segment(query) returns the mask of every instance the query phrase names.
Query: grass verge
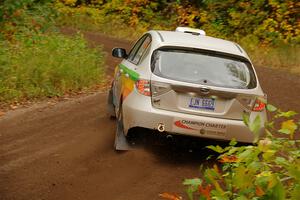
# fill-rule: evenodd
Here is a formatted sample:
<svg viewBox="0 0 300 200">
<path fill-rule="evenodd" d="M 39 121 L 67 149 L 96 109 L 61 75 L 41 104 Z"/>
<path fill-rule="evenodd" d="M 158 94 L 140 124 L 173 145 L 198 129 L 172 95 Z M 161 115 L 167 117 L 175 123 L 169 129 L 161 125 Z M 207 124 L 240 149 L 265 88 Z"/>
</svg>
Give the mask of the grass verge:
<svg viewBox="0 0 300 200">
<path fill-rule="evenodd" d="M 78 91 L 100 83 L 103 77 L 103 65 L 104 55 L 100 49 L 89 49 L 84 39 L 79 35 L 73 38 L 69 38 L 55 33 L 45 35 L 41 35 L 33 44 L 26 44 L 25 41 L 15 45 L 2 42 L 0 45 L 1 54 L 0 59 L 1 66 L 0 71 L 0 102 L 6 102 L 19 101 L 23 99 L 31 99 L 35 98 L 59 96 L 67 92 Z"/>
<path fill-rule="evenodd" d="M 55 19 L 53 16 L 55 11 L 50 8 L 48 4 L 29 4 L 23 7 L 18 8 L 10 15 L 0 24 L 3 28 L 0 32 L 0 72 L 0 106 L 36 99 L 61 96 L 67 93 L 75 93 L 79 91 L 86 91 L 95 86 L 104 82 L 104 65 L 105 55 L 102 50 L 102 47 L 92 48 L 88 47 L 86 42 L 82 35 L 78 34 L 72 37 L 67 37 L 56 31 L 54 24 L 52 23 Z"/>
</svg>

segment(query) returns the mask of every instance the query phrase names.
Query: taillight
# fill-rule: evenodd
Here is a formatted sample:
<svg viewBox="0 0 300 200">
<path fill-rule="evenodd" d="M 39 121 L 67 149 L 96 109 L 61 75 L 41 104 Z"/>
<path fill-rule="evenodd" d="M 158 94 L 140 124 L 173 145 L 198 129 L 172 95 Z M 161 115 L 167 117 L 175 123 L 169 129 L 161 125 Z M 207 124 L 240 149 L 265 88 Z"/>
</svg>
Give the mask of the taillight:
<svg viewBox="0 0 300 200">
<path fill-rule="evenodd" d="M 139 93 L 146 96 L 151 96 L 150 85 L 150 81 L 142 79 L 141 79 L 137 81 L 135 85 L 136 85 L 136 88 Z"/>
<path fill-rule="evenodd" d="M 255 101 L 254 105 L 252 109 L 253 111 L 260 112 L 264 110 L 265 106 L 266 105 L 264 101 L 258 98 L 255 100 Z"/>
<path fill-rule="evenodd" d="M 171 90 L 171 88 L 169 84 L 160 82 L 153 81 L 152 80 L 151 85 L 152 96 L 155 97 L 159 96 L 165 93 L 166 93 Z"/>
</svg>

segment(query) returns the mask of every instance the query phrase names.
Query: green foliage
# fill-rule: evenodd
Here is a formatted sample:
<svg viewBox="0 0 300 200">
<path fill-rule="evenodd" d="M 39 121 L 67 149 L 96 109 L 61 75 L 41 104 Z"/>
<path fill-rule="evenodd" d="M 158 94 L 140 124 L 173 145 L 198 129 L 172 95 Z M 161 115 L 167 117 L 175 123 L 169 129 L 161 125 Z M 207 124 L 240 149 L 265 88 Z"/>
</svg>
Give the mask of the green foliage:
<svg viewBox="0 0 300 200">
<path fill-rule="evenodd" d="M 0 102 L 10 102 L 22 99 L 30 99 L 40 97 L 49 97 L 62 95 L 65 92 L 70 92 L 80 90 L 100 82 L 103 74 L 102 66 L 103 64 L 103 55 L 99 50 L 93 49 L 89 49 L 84 39 L 79 35 L 73 38 L 68 38 L 58 34 L 53 33 L 48 35 L 36 35 L 35 40 L 29 39 L 25 39 L 17 45 L 14 45 L 2 42 L 0 46 L 1 54 L 0 61 L 1 65 L 0 72 Z"/>
<path fill-rule="evenodd" d="M 58 1 L 54 4 L 59 14 L 58 24 L 62 26 L 69 26 L 85 30 L 94 30 L 124 39 L 137 39 L 143 33 L 151 29 L 174 29 L 176 22 L 176 16 L 166 11 L 161 11 L 166 3 L 161 3 L 162 1 L 135 0 L 133 1 L 109 1 L 105 3 L 94 4 L 90 4 L 87 6 L 77 1 Z"/>
<path fill-rule="evenodd" d="M 229 146 L 222 148 L 218 146 L 214 147 L 207 147 L 221 154 L 217 158 L 221 165 L 214 165 L 213 167 L 205 169 L 203 174 L 203 178 L 193 179 L 188 179 L 184 181 L 184 185 L 188 187 L 187 191 L 190 200 L 196 197 L 200 199 L 236 199 L 241 200 L 245 199 L 262 200 L 270 199 L 279 200 L 286 200 L 284 199 L 296 200 L 300 198 L 299 187 L 300 189 L 300 153 L 299 149 L 300 141 L 294 135 L 300 131 L 295 119 L 291 119 L 296 113 L 292 111 L 284 112 L 271 105 L 267 105 L 267 109 L 275 113 L 275 118 L 266 125 L 266 137 L 259 140 L 252 145 L 242 146 L 237 146 L 235 141 L 230 142 Z M 281 121 L 281 129 L 274 128 L 273 124 L 275 119 Z M 251 127 L 251 123 L 247 125 Z M 281 120 L 283 117 L 285 121 Z"/>
<path fill-rule="evenodd" d="M 300 32 L 299 11 L 300 5 L 296 0 L 280 1 L 269 1 L 265 0 L 253 1 L 243 0 L 185 1 L 172 1 L 162 0 L 158 1 L 148 0 L 126 0 L 96 1 L 68 0 L 63 0 L 64 4 L 73 7 L 82 7 L 87 6 L 98 9 L 105 17 L 110 16 L 116 17 L 116 20 L 120 20 L 127 25 L 134 27 L 142 25 L 147 28 L 153 28 L 157 23 L 162 27 L 174 28 L 179 25 L 201 28 L 207 31 L 209 35 L 226 38 L 237 41 L 250 39 L 253 41 L 275 45 L 282 42 L 292 44 L 300 44 Z"/>
<path fill-rule="evenodd" d="M 37 3 L 33 0 L 24 0 L 18 1 L 6 0 L 0 4 L 0 10 L 3 10 L 0 14 L 0 26 L 1 24 L 0 34 L 2 39 L 6 39 L 12 41 L 16 39 L 15 36 L 22 35 L 24 34 L 28 36 L 35 33 L 40 32 L 46 32 L 51 27 L 53 27 L 54 21 L 56 15 L 55 10 L 51 8 L 51 5 L 48 0 L 40 1 Z"/>
<path fill-rule="evenodd" d="M 141 34 L 150 29 L 165 30 L 173 30 L 178 26 L 186 26 L 203 29 L 211 36 L 218 37 L 235 41 L 245 48 L 256 65 L 278 68 L 285 68 L 294 73 L 300 73 L 300 19 L 300 14 L 298 11 L 300 8 L 300 3 L 294 0 L 282 1 L 271 1 L 263 0 L 255 1 L 239 0 L 189 1 L 185 0 L 177 1 L 158 0 L 160 1 L 146 0 L 112 0 L 108 1 L 100 0 L 91 1 L 77 0 L 57 0 L 54 5 L 59 14 L 58 24 L 62 26 L 70 26 L 86 30 L 95 30 L 116 37 L 131 40 L 137 39 Z"/>
<path fill-rule="evenodd" d="M 62 35 L 55 30 L 54 24 L 57 14 L 48 1 L 35 1 L 31 0 L 15 1 L 7 0 L 0 3 L 2 9 L 0 25 L 1 25 L 0 50 L 0 103 L 9 103 L 22 100 L 43 97 L 49 97 L 62 95 L 66 92 L 72 92 L 84 89 L 101 82 L 103 75 L 104 56 L 101 49 L 92 49 L 88 47 L 83 37 L 79 34 L 72 38 L 67 37 Z"/>
</svg>

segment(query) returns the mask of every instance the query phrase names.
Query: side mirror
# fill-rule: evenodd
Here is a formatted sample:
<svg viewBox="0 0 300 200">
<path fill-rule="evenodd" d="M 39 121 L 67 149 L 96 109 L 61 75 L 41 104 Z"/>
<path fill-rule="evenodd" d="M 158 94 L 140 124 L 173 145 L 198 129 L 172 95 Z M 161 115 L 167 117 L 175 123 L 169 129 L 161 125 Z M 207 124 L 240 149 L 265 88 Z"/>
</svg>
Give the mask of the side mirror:
<svg viewBox="0 0 300 200">
<path fill-rule="evenodd" d="M 125 49 L 121 48 L 113 48 L 112 52 L 112 56 L 114 57 L 121 58 L 127 58 L 127 54 Z"/>
</svg>

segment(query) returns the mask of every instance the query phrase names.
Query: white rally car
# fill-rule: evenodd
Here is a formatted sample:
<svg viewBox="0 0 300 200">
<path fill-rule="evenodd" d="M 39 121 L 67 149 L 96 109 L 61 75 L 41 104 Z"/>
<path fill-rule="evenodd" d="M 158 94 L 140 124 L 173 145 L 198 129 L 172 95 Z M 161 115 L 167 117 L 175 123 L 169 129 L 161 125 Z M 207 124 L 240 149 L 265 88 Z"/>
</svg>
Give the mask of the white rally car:
<svg viewBox="0 0 300 200">
<path fill-rule="evenodd" d="M 241 142 L 252 142 L 255 136 L 243 122 L 244 113 L 249 114 L 252 121 L 259 114 L 262 128 L 266 118 L 265 104 L 262 100 L 265 96 L 261 88 L 254 68 L 246 52 L 236 43 L 212 37 L 206 36 L 203 30 L 179 27 L 174 31 L 148 31 L 139 39 L 128 53 L 122 48 L 113 48 L 112 56 L 124 59 L 115 69 L 114 78 L 108 99 L 110 114 L 117 117 L 117 130 L 115 144 L 116 149 L 127 149 L 126 136 L 131 128 L 138 127 L 157 130 L 162 133 L 173 134 L 178 134 L 222 140 L 230 140 L 234 138 Z"/>
</svg>

